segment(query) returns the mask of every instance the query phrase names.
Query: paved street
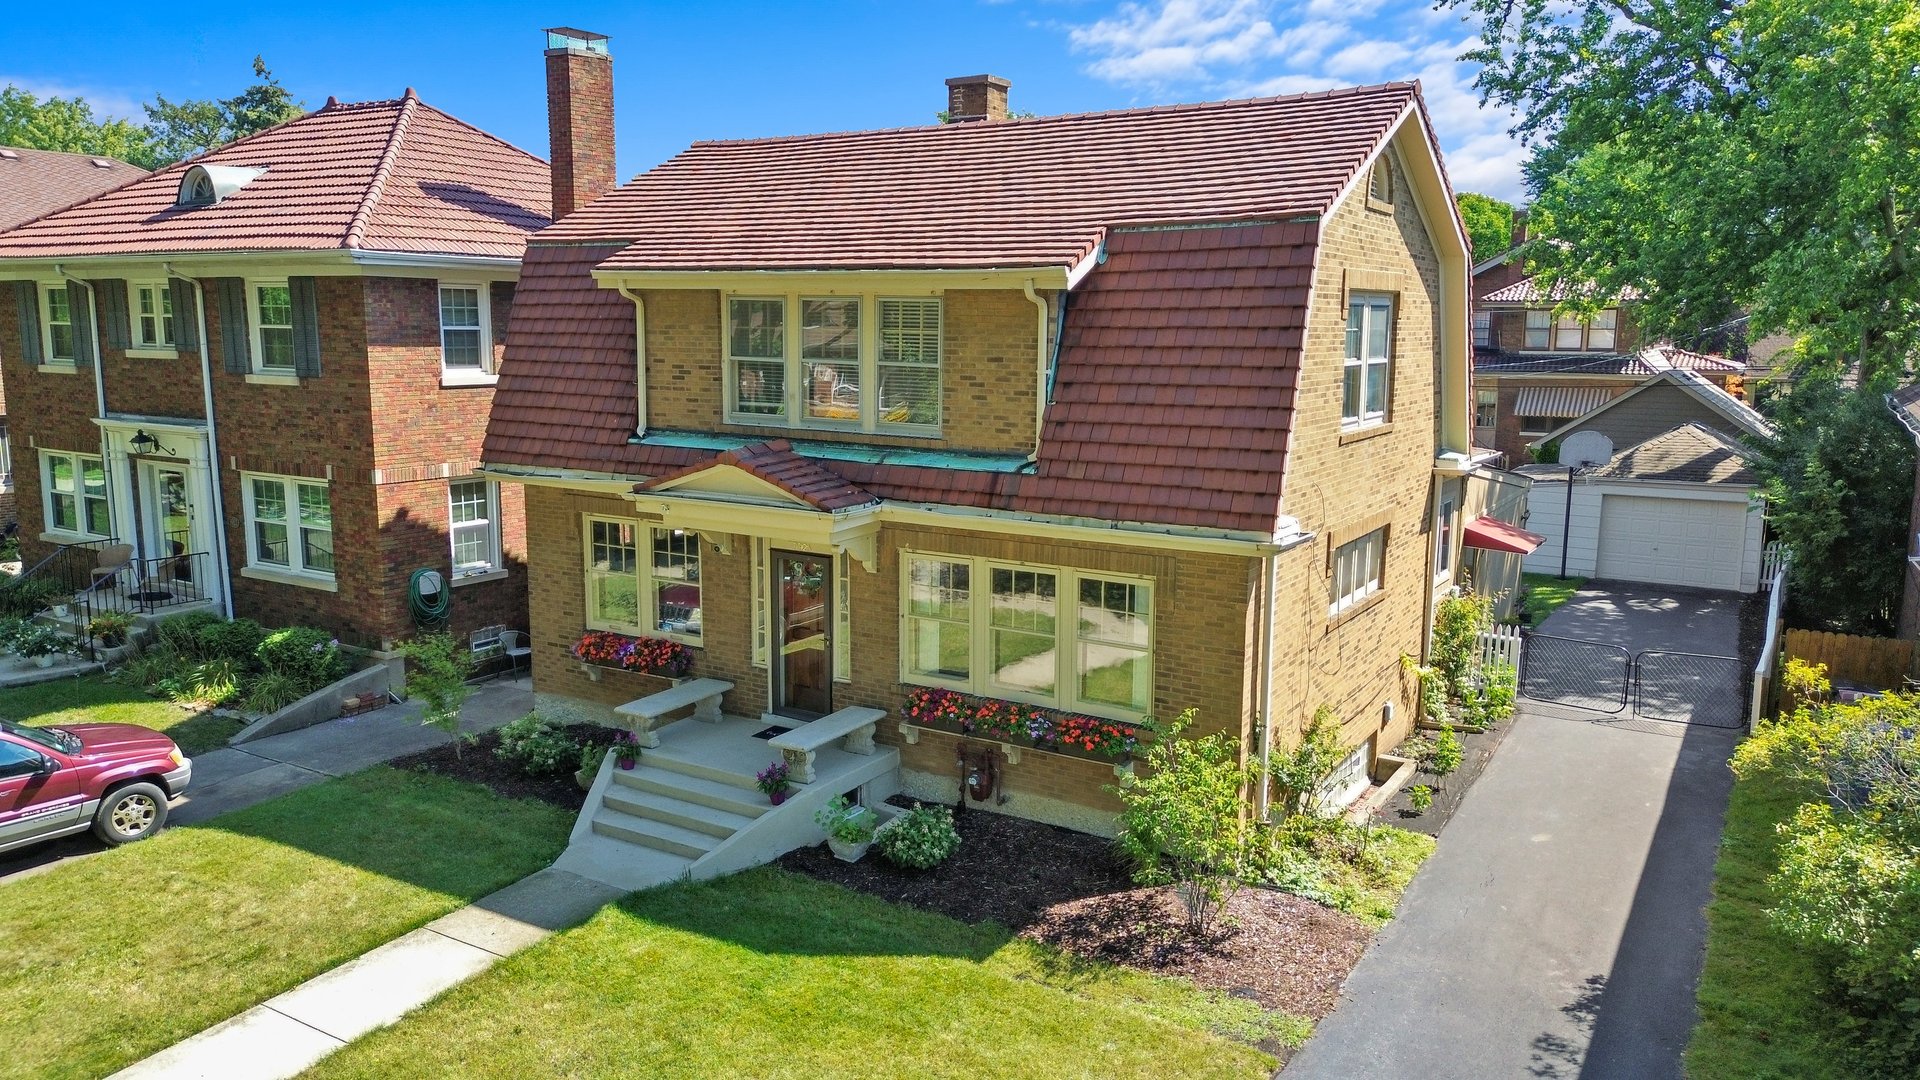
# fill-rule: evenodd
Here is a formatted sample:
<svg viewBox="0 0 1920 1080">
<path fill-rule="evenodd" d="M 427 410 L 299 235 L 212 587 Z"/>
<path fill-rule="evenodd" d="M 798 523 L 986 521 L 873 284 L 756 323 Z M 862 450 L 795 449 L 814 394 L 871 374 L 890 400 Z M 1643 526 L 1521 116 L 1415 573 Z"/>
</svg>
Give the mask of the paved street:
<svg viewBox="0 0 1920 1080">
<path fill-rule="evenodd" d="M 1693 998 L 1704 946 L 1706 902 L 1731 776 L 1724 764 L 1739 735 L 1731 730 L 1597 715 L 1524 700 L 1513 731 L 1441 837 L 1440 847 L 1406 893 L 1400 912 L 1349 978 L 1345 1000 L 1284 1072 L 1289 1079 L 1579 1077 L 1589 1080 L 1679 1078 L 1680 1057 L 1694 1021 Z M 1738 599 L 1712 595 L 1586 589 L 1541 628 L 1542 633 L 1617 642 L 1632 650 L 1655 647 L 1730 654 L 1738 644 Z"/>
</svg>

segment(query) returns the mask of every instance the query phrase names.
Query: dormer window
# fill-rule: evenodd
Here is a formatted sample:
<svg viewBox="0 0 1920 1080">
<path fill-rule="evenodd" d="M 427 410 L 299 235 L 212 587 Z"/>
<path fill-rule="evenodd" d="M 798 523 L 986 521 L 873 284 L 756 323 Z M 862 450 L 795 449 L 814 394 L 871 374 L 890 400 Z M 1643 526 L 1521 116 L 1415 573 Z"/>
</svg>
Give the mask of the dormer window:
<svg viewBox="0 0 1920 1080">
<path fill-rule="evenodd" d="M 198 206 L 211 205 L 215 200 L 215 192 L 211 178 L 206 175 L 204 169 L 192 169 L 182 183 L 179 201 L 180 206 Z"/>
<path fill-rule="evenodd" d="M 265 168 L 197 164 L 188 168 L 182 178 L 176 205 L 183 208 L 209 206 L 219 203 L 265 173 Z"/>
</svg>

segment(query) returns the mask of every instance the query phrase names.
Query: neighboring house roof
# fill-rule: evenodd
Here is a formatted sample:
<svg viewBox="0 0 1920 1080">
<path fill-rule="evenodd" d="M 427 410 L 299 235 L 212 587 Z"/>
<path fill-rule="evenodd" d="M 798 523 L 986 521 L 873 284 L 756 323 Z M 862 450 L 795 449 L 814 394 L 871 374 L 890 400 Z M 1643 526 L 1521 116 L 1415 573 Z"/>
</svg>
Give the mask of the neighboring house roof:
<svg viewBox="0 0 1920 1080">
<path fill-rule="evenodd" d="M 873 495 L 847 482 L 844 478 L 818 462 L 794 453 L 788 440 L 776 439 L 725 452 L 710 460 L 657 478 L 640 486 L 642 490 L 665 490 L 680 486 L 696 475 L 718 467 L 732 467 L 766 483 L 819 510 L 830 512 L 872 505 L 878 501 Z"/>
<path fill-rule="evenodd" d="M 1753 486 L 1759 481 L 1747 464 L 1747 451 L 1732 437 L 1698 423 L 1688 423 L 1618 453 L 1609 463 L 1591 471 L 1596 479 L 1684 482 L 1737 486 Z"/>
<path fill-rule="evenodd" d="M 1516 395 L 1512 413 L 1524 417 L 1565 418 L 1578 417 L 1598 410 L 1614 397 L 1615 391 L 1608 387 L 1575 387 L 1542 386 L 1521 388 Z"/>
<path fill-rule="evenodd" d="M 1011 469 L 932 467 L 886 460 L 832 460 L 832 472 L 880 498 L 1273 535 L 1275 531 L 1320 228 L 1314 217 L 1332 206 L 1412 108 L 1433 146 L 1416 86 L 1396 85 L 1266 100 L 743 143 L 704 144 L 568 216 L 529 246 L 483 458 L 490 464 L 620 475 L 654 475 L 712 459 L 713 452 L 664 435 L 633 439 L 633 305 L 589 276 L 594 269 L 851 267 L 860 269 L 1072 263 L 1100 248 L 1103 259 L 1072 292 L 1037 460 Z"/>
<path fill-rule="evenodd" d="M 1672 370 L 1742 373 L 1746 368 L 1741 362 L 1727 357 L 1690 351 L 1668 344 L 1658 344 L 1633 353 L 1536 353 L 1478 349 L 1475 358 L 1475 375 L 1523 376 L 1531 374 L 1571 374 L 1649 376 Z"/>
<path fill-rule="evenodd" d="M 1726 420 L 1733 429 L 1757 438 L 1771 437 L 1774 429 L 1767 419 L 1751 407 L 1694 371 L 1682 369 L 1670 369 L 1645 381 L 1625 393 L 1599 401 L 1591 409 L 1575 416 L 1554 430 L 1532 441 L 1530 445 L 1540 445 L 1562 436 L 1570 430 L 1590 423 L 1597 417 L 1616 408 L 1627 407 L 1639 395 L 1655 386 L 1671 385 L 1691 395 Z M 1559 416 L 1555 413 L 1532 414 L 1516 407 L 1516 414 Z M 1534 388 L 1521 391 L 1523 396 Z M 1606 394 L 1605 388 L 1599 388 L 1599 393 Z"/>
<path fill-rule="evenodd" d="M 383 252 L 518 258 L 531 234 L 549 223 L 549 171 L 543 161 L 425 104 L 410 92 L 402 99 L 327 106 L 0 234 L 0 258 L 63 258 L 106 255 L 350 249 Z M 213 205 L 177 206 L 181 178 L 192 164 L 266 170 Z"/>
<path fill-rule="evenodd" d="M 146 174 L 145 169 L 113 159 L 84 154 L 0 146 L 0 231 L 73 205 Z"/>
<path fill-rule="evenodd" d="M 1920 443 L 1920 383 L 1902 388 L 1887 395 L 1887 404 L 1895 416 L 1916 440 Z"/>
<path fill-rule="evenodd" d="M 1556 281 L 1550 289 L 1543 289 L 1539 286 L 1537 277 L 1529 277 L 1489 292 L 1480 298 L 1483 303 L 1560 303 L 1578 296 L 1584 298 L 1592 294 L 1592 288 L 1575 290 L 1564 281 Z M 1643 294 L 1637 289 L 1627 286 L 1613 299 L 1620 302 L 1628 302 L 1641 299 Z"/>
<path fill-rule="evenodd" d="M 1401 83 L 1273 98 L 991 122 L 753 140 L 701 142 L 568 217 L 543 236 L 543 241 L 627 241 L 631 246 L 602 264 L 608 270 L 963 268 L 1072 265 L 1093 252 L 1111 226 L 1260 218 L 1289 219 L 1324 213 L 1418 94 L 1414 84 Z"/>
</svg>

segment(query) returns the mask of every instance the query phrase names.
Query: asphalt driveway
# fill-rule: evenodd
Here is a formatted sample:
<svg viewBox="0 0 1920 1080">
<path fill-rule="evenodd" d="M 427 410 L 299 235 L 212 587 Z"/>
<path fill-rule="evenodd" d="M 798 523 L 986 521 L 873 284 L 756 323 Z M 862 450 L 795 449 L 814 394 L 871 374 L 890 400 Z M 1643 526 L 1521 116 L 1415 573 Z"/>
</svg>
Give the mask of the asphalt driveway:
<svg viewBox="0 0 1920 1080">
<path fill-rule="evenodd" d="M 1704 948 L 1706 900 L 1732 776 L 1724 765 L 1740 734 L 1727 729 L 1602 714 L 1522 699 L 1513 730 L 1443 833 L 1438 849 L 1406 893 L 1401 909 L 1348 980 L 1345 1000 L 1285 1070 L 1287 1078 L 1502 1078 L 1506 1077 L 1659 1078 L 1681 1076 L 1680 1057 L 1695 1019 L 1693 1000 Z M 1637 588 L 1585 589 L 1544 624 L 1540 633 L 1617 643 L 1632 651 L 1648 648 L 1731 654 L 1737 649 L 1739 597 Z"/>
</svg>

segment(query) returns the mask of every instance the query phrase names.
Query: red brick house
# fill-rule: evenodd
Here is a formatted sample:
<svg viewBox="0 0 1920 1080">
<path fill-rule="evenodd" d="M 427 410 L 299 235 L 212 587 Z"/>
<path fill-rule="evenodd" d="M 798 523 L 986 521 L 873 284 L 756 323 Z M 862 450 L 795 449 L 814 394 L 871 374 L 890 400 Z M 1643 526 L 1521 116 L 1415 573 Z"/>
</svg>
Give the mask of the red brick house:
<svg viewBox="0 0 1920 1080">
<path fill-rule="evenodd" d="M 666 687 L 658 677 L 581 661 L 573 650 L 589 630 L 686 646 L 691 676 L 725 685 L 724 713 L 805 739 L 812 726 L 884 713 L 863 761 L 898 762 L 872 782 L 950 802 L 963 774 L 987 786 L 986 808 L 1109 832 L 1115 758 L 1058 740 L 984 736 L 907 710 L 909 696 L 1013 710 L 1056 733 L 1083 720 L 1102 733 L 1196 707 L 1203 729 L 1231 731 L 1254 757 L 1288 745 L 1321 704 L 1341 720 L 1350 786 L 1412 729 L 1415 697 L 1401 657 L 1423 655 L 1432 600 L 1453 584 L 1472 487 L 1468 249 L 1417 85 L 1398 84 L 1249 101 L 1009 120 L 1005 80 L 981 76 L 949 81 L 950 125 L 699 144 L 565 216 L 529 245 L 511 340 L 482 457 L 487 475 L 527 487 L 534 682 L 543 714 L 625 722 L 613 709 Z M 588 809 L 594 832 L 670 851 L 705 850 L 652 813 L 650 799 Z M 603 40 L 564 42 L 548 58 L 594 76 L 549 81 L 554 116 L 575 116 L 609 76 Z M 612 133 L 580 131 L 553 152 L 558 177 L 603 176 Z M 742 733 L 739 760 L 775 753 Z"/>
<path fill-rule="evenodd" d="M 118 160 L 82 154 L 0 146 L 0 232 L 92 197 L 144 174 L 145 170 Z M 4 391 L 4 379 L 0 377 L 0 525 L 17 522 L 12 459 Z"/>
<path fill-rule="evenodd" d="M 408 591 L 416 571 L 435 570 L 448 583 L 450 628 L 523 624 L 526 587 L 521 493 L 478 474 L 478 459 L 526 238 L 549 221 L 549 176 L 545 163 L 420 101 L 411 91 L 399 99 L 326 107 L 0 234 L 0 346 L 14 417 L 23 554 L 29 567 L 60 549 L 132 545 L 129 602 L 151 609 L 209 604 L 271 624 L 327 627 L 349 642 L 378 648 L 417 631 Z"/>
</svg>

